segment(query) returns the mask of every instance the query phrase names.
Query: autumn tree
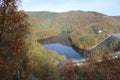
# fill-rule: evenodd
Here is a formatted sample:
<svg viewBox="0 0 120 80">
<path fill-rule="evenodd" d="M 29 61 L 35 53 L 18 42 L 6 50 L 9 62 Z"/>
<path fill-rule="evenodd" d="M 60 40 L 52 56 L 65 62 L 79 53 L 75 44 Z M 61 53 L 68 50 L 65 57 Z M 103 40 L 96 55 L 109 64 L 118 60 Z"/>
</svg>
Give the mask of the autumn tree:
<svg viewBox="0 0 120 80">
<path fill-rule="evenodd" d="M 23 71 L 23 65 L 25 60 L 24 59 L 26 54 L 25 53 L 25 42 L 26 34 L 28 33 L 28 29 L 27 25 L 28 25 L 26 18 L 27 20 L 27 15 L 23 12 L 25 11 L 18 11 L 17 8 L 18 3 L 20 3 L 20 0 L 0 0 L 0 79 L 3 80 L 21 80 L 21 75 Z"/>
</svg>

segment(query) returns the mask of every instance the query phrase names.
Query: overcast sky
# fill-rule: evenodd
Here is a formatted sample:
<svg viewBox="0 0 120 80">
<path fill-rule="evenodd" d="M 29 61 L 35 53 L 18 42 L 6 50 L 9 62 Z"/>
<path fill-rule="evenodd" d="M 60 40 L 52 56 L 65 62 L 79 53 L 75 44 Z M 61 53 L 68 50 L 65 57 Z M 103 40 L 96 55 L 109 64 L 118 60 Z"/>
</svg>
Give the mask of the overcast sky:
<svg viewBox="0 0 120 80">
<path fill-rule="evenodd" d="M 21 8 L 26 11 L 44 11 L 59 12 L 64 12 L 72 10 L 76 10 L 89 11 L 95 11 L 112 16 L 115 15 L 120 15 L 120 0 L 22 0 L 22 6 Z"/>
</svg>

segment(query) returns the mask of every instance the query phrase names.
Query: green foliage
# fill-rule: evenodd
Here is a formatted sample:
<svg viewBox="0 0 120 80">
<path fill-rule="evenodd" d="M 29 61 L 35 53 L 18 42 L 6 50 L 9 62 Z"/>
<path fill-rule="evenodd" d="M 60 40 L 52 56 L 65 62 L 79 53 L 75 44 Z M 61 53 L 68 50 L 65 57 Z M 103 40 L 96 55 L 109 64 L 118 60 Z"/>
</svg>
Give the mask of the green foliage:
<svg viewBox="0 0 120 80">
<path fill-rule="evenodd" d="M 27 37 L 30 37 L 26 39 L 27 51 L 28 51 L 27 54 L 29 62 L 28 61 L 28 66 L 27 70 L 28 68 L 27 72 L 30 74 L 31 74 L 35 75 L 38 79 L 42 79 L 42 80 L 46 78 L 57 78 L 58 76 L 57 66 L 55 65 L 56 61 L 61 61 L 65 60 L 65 57 L 64 56 L 60 56 L 60 55 L 53 51 L 45 50 L 42 46 L 41 44 L 36 41 L 37 38 L 34 32 L 32 30 L 32 33 Z"/>
<path fill-rule="evenodd" d="M 46 11 L 42 11 L 40 12 L 25 12 L 29 15 L 37 18 L 46 18 L 46 19 L 50 18 L 54 18 L 58 13 L 54 13 Z"/>
<path fill-rule="evenodd" d="M 17 1 L 19 2 L 19 0 L 5 0 L 0 0 L 0 79 L 3 80 L 14 80 L 12 79 L 19 80 L 17 79 L 21 80 L 25 77 L 26 73 L 35 75 L 35 76 L 39 78 L 52 77 L 59 77 L 57 76 L 58 74 L 57 69 L 55 63 L 55 61 L 58 61 L 65 60 L 65 57 L 63 56 L 58 55 L 56 52 L 52 51 L 45 50 L 36 40 L 37 40 L 36 34 L 32 27 L 31 28 L 27 21 L 27 15 L 22 11 L 17 11 L 17 7 L 16 5 Z M 51 30 L 51 35 L 59 32 L 59 30 L 54 30 L 54 28 L 49 28 L 50 32 Z M 40 31 L 44 33 L 49 30 L 46 29 L 45 31 L 43 30 L 44 31 Z M 44 35 L 50 36 L 48 34 L 48 33 Z M 13 2 L 13 4 L 10 3 Z"/>
<path fill-rule="evenodd" d="M 28 12 L 26 13 L 30 16 L 30 20 L 35 29 L 34 30 L 40 39 L 46 38 L 50 37 L 55 36 L 62 32 L 66 32 L 66 30 L 69 34 L 73 45 L 79 48 L 83 48 L 87 49 L 91 47 L 99 42 L 106 37 L 106 35 L 110 33 L 119 32 L 120 29 L 119 24 L 120 26 L 119 22 L 108 16 L 97 12 L 93 12 L 87 11 L 89 12 L 75 11 L 70 11 L 68 12 L 62 13 L 44 12 Z M 97 34 L 92 30 L 95 29 L 93 28 L 102 30 L 102 34 Z M 52 32 L 51 30 L 52 28 Z"/>
<path fill-rule="evenodd" d="M 108 45 L 106 45 L 109 49 L 114 51 L 119 45 L 119 44 L 118 40 L 111 40 L 111 41 L 106 44 Z"/>
<path fill-rule="evenodd" d="M 60 29 L 55 27 L 54 24 L 53 22 L 52 24 L 52 20 L 56 15 L 56 13 L 44 12 L 27 12 L 27 13 L 29 16 L 29 21 L 33 27 L 33 31 L 34 31 L 37 38 L 38 39 L 42 39 L 51 37 L 56 36 L 61 32 Z"/>
<path fill-rule="evenodd" d="M 41 39 L 50 37 L 58 35 L 61 32 L 68 32 L 69 37 L 71 41 L 72 45 L 80 49 L 88 49 L 98 43 L 105 38 L 107 34 L 118 32 L 120 31 L 119 22 L 115 20 L 108 16 L 95 12 L 89 12 L 73 11 L 69 11 L 71 12 L 61 13 L 42 12 L 30 12 L 26 13 L 30 16 L 29 20 L 33 27 L 34 34 L 33 38 L 31 39 L 31 38 L 27 41 L 34 39 L 36 39 L 28 43 L 29 47 L 28 49 L 29 56 L 29 66 L 32 67 L 31 70 L 31 72 L 33 72 L 35 76 L 39 77 L 41 79 L 45 78 L 45 76 L 50 77 L 56 77 L 58 74 L 56 67 L 54 64 L 57 59 L 58 61 L 63 59 L 63 57 L 57 55 L 55 52 L 47 51 L 41 47 L 42 46 L 35 41 L 37 39 Z M 97 77 L 92 76 L 92 73 L 94 73 L 94 69 L 90 68 L 83 70 L 83 73 L 78 73 L 81 72 L 82 69 L 78 70 L 76 70 L 76 68 L 72 68 L 72 69 L 70 68 L 74 66 L 70 66 L 69 70 L 65 68 L 67 72 L 60 75 L 66 75 L 68 72 L 67 78 L 68 79 L 70 75 L 68 75 L 73 73 L 78 75 L 76 76 L 80 76 L 80 79 L 82 79 L 83 74 L 84 76 L 89 78 L 92 80 L 97 80 Z M 102 56 L 105 54 L 101 54 L 102 52 L 100 51 L 95 53 L 97 54 L 93 57 L 99 56 L 102 60 Z M 96 34 L 93 29 L 98 29 L 102 30 L 102 33 L 100 34 Z M 113 44 L 109 44 L 110 48 L 114 46 L 115 46 L 114 41 Z M 74 75 L 70 78 L 75 80 L 76 75 Z M 100 74 L 95 74 L 93 75 L 97 76 Z M 98 68 L 102 69 L 102 67 L 100 67 Z M 72 72 L 70 73 L 69 72 L 70 70 Z M 74 69 L 76 72 L 74 73 Z M 105 49 L 107 50 L 108 49 L 104 48 Z M 90 71 L 93 70 L 93 72 Z M 101 75 L 103 74 L 101 73 L 100 73 Z M 99 79 L 104 79 L 102 78 L 101 78 Z M 34 38 L 35 37 L 36 35 L 36 38 Z M 80 71 L 78 72 L 76 71 Z M 107 79 L 106 77 L 105 79 Z M 40 63 L 42 64 L 39 64 Z M 89 69 L 91 70 L 88 70 Z"/>
<path fill-rule="evenodd" d="M 116 25 L 119 24 L 115 22 L 117 21 L 111 20 L 112 21 L 106 20 L 107 21 L 103 22 L 91 24 L 83 28 L 79 28 L 75 30 L 70 33 L 70 37 L 73 45 L 75 45 L 77 47 L 81 48 L 88 49 L 98 43 L 103 40 L 106 36 L 107 35 L 111 33 L 119 33 L 120 28 Z M 94 33 L 94 29 L 102 30 L 102 33 L 98 34 L 97 35 L 95 31 Z M 75 43 L 77 44 L 74 44 Z"/>
</svg>

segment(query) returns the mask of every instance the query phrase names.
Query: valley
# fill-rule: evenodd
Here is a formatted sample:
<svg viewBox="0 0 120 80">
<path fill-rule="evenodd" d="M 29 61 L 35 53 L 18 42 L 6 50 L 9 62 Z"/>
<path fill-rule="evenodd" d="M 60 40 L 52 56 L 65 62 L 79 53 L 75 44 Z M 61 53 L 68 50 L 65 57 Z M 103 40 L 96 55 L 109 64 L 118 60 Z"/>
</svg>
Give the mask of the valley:
<svg viewBox="0 0 120 80">
<path fill-rule="evenodd" d="M 0 80 L 120 80 L 120 21 L 119 0 L 91 0 L 87 1 L 83 0 L 43 0 L 0 0 Z"/>
<path fill-rule="evenodd" d="M 33 30 L 36 36 L 37 36 L 37 40 L 39 41 L 43 44 L 55 43 L 59 43 L 69 46 L 73 45 L 72 46 L 73 48 L 84 55 L 84 51 L 86 55 L 86 50 L 87 50 L 91 47 L 95 45 L 107 37 L 108 34 L 118 34 L 120 30 L 120 24 L 118 20 L 119 18 L 108 16 L 104 14 L 96 12 L 88 11 L 81 11 L 77 10 L 79 11 L 72 11 L 60 13 L 44 11 L 40 12 L 26 12 L 30 17 L 29 16 L 29 20 L 33 27 Z M 96 32 L 98 31 L 101 31 L 101 33 Z M 70 43 L 69 41 L 70 39 Z"/>
<path fill-rule="evenodd" d="M 99 79 L 103 80 L 107 78 L 100 75 L 104 74 L 106 74 L 106 70 L 108 70 L 107 73 L 114 74 L 110 72 L 112 67 L 113 68 L 112 72 L 113 71 L 117 72 L 119 69 L 119 58 L 120 52 L 119 54 L 120 48 L 120 40 L 118 36 L 120 36 L 120 27 L 119 18 L 114 17 L 106 15 L 101 13 L 89 11 L 81 11 L 77 10 L 79 11 L 72 11 L 60 13 L 44 11 L 40 12 L 27 12 L 29 21 L 32 26 L 33 39 L 36 41 L 36 45 L 32 51 L 36 54 L 31 55 L 30 61 L 36 63 L 36 65 L 32 66 L 36 68 L 36 69 L 34 74 L 38 73 L 39 78 L 42 73 L 42 77 L 49 80 L 49 79 L 56 80 L 59 78 L 55 76 L 60 76 L 62 78 L 67 78 L 73 80 L 78 80 L 84 77 L 89 78 L 91 78 L 91 80 L 97 80 L 95 76 L 99 76 Z M 52 74 L 54 77 L 50 78 L 45 76 L 44 75 L 49 74 L 46 76 L 51 76 L 52 72 L 56 74 Z M 40 69 L 37 69 L 41 66 L 43 70 L 37 71 Z M 117 38 L 112 34 L 118 34 Z M 42 65 L 39 64 L 39 61 L 41 61 Z M 68 77 L 68 75 L 72 76 L 73 77 Z M 43 74 L 44 70 L 46 70 L 44 74 Z M 111 64 L 116 66 L 111 66 Z M 110 77 L 113 78 L 115 77 Z M 87 79 L 82 79 L 85 80 Z"/>
</svg>

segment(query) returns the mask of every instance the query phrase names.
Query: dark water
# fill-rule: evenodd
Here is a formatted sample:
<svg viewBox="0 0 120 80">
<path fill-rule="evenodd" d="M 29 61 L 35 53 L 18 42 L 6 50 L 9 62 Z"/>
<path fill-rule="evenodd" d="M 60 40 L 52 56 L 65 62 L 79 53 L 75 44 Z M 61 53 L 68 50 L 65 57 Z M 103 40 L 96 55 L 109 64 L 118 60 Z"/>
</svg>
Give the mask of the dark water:
<svg viewBox="0 0 120 80">
<path fill-rule="evenodd" d="M 67 46 L 71 46 L 71 44 L 68 38 L 68 37 L 67 33 L 62 33 L 57 36 L 45 39 L 39 40 L 37 41 L 40 42 L 42 44 L 53 44 L 51 43 L 55 44 L 53 43 L 59 43 Z"/>
<path fill-rule="evenodd" d="M 84 58 L 71 47 L 63 45 L 59 43 L 53 43 L 51 44 L 44 44 L 43 47 L 50 50 L 54 50 L 55 51 L 61 55 L 67 56 L 65 57 L 67 58 L 80 59 Z"/>
</svg>

